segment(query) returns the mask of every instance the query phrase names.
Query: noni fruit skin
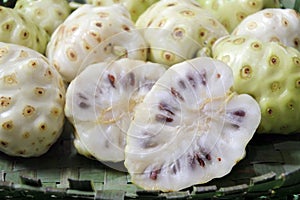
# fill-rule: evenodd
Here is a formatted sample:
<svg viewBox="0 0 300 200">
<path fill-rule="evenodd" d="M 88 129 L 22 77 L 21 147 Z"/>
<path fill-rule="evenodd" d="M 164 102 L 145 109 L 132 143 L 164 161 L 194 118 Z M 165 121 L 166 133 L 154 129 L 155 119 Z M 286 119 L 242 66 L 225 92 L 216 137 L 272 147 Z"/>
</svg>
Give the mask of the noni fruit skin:
<svg viewBox="0 0 300 200">
<path fill-rule="evenodd" d="M 224 26 L 208 11 L 201 8 L 197 2 L 189 0 L 181 1 L 183 0 L 161 0 L 148 8 L 137 20 L 136 25 L 144 34 L 144 36 L 149 45 L 148 59 L 153 62 L 164 64 L 168 66 L 199 56 L 210 56 L 211 54 L 210 49 L 212 45 L 218 38 L 228 34 L 228 32 Z"/>
<path fill-rule="evenodd" d="M 135 22 L 140 15 L 151 5 L 160 0 L 88 0 L 87 2 L 94 5 L 99 6 L 107 6 L 119 3 L 123 4 L 129 11 L 131 16 L 131 19 Z"/>
<path fill-rule="evenodd" d="M 232 1 L 224 0 L 197 0 L 201 7 L 208 10 L 212 12 L 217 19 L 225 26 L 227 30 L 231 33 L 234 28 L 247 16 L 260 10 L 263 8 L 263 0 L 230 0 Z"/>
<path fill-rule="evenodd" d="M 12 156 L 29 157 L 39 156 L 47 152 L 60 136 L 62 132 L 65 117 L 64 113 L 65 91 L 65 87 L 61 77 L 54 67 L 50 65 L 46 58 L 41 54 L 24 46 L 0 42 L 0 151 Z"/>
<path fill-rule="evenodd" d="M 248 16 L 238 25 L 232 33 L 234 35 L 247 35 L 258 39 L 264 41 L 270 41 L 279 42 L 287 46 L 291 46 L 300 50 L 300 17 L 299 13 L 292 9 L 271 8 L 269 9 L 264 9 Z"/>
<path fill-rule="evenodd" d="M 234 90 L 240 93 L 246 93 L 251 95 L 256 99 L 259 104 L 261 109 L 262 119 L 259 128 L 257 132 L 264 133 L 289 134 L 300 130 L 300 126 L 299 122 L 300 118 L 300 104 L 299 100 L 300 96 L 300 52 L 296 49 L 292 47 L 288 47 L 276 42 L 264 42 L 249 36 L 239 36 L 231 35 L 218 40 L 213 47 L 213 56 L 229 65 L 232 69 L 234 74 Z"/>
<path fill-rule="evenodd" d="M 0 42 L 12 43 L 25 46 L 44 54 L 46 49 L 47 44 L 49 40 L 49 36 L 45 30 L 41 28 L 31 20 L 31 19 L 11 8 L 3 7 L 0 6 Z"/>
<path fill-rule="evenodd" d="M 30 18 L 33 22 L 37 24 L 44 29 L 45 29 L 48 34 L 51 35 L 56 28 L 62 23 L 71 12 L 71 8 L 67 0 L 34 0 L 36 1 L 30 0 L 18 0 L 14 8 L 14 9 Z"/>
<path fill-rule="evenodd" d="M 63 77 L 66 82 L 72 81 L 80 72 L 84 70 L 87 65 L 98 62 L 115 60 L 126 57 L 141 60 L 146 60 L 147 56 L 147 45 L 141 33 L 135 29 L 135 26 L 131 19 L 128 10 L 123 6 L 119 4 L 108 6 L 94 6 L 89 4 L 85 4 L 80 7 L 70 14 L 67 18 L 55 31 L 52 35 L 47 47 L 46 54 L 50 61 L 57 69 Z"/>
</svg>

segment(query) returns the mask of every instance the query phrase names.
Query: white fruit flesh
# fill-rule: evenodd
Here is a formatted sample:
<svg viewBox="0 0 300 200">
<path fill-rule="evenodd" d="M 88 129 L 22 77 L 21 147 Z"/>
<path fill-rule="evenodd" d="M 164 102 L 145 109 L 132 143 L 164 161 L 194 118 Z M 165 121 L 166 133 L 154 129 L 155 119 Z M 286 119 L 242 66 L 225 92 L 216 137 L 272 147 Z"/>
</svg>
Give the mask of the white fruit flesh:
<svg viewBox="0 0 300 200">
<path fill-rule="evenodd" d="M 117 4 L 117 5 L 98 7 L 86 4 L 85 4 L 74 11 L 56 30 L 53 34 L 47 47 L 47 56 L 52 64 L 53 63 L 62 75 L 66 82 L 69 82 L 75 78 L 87 65 L 98 62 L 113 60 L 124 57 L 142 60 L 146 60 L 146 44 L 140 32 L 136 30 L 133 22 L 131 21 L 129 13 L 124 6 Z"/>
<path fill-rule="evenodd" d="M 222 62 L 202 57 L 174 65 L 159 79 L 146 96 L 144 100 L 135 110 L 134 118 L 127 133 L 127 144 L 125 150 L 125 164 L 131 176 L 133 182 L 147 190 L 177 191 L 195 184 L 205 183 L 212 179 L 226 175 L 238 161 L 244 157 L 246 145 L 252 137 L 260 121 L 260 110 L 258 104 L 251 96 L 243 94 L 239 95 L 230 91 L 233 83 L 233 77 L 231 69 Z"/>
<path fill-rule="evenodd" d="M 103 62 L 91 65 L 72 81 L 68 88 L 67 92 L 66 105 L 65 109 L 66 115 L 74 126 L 76 130 L 76 138 L 75 145 L 79 152 L 89 157 L 93 156 L 95 158 L 102 161 L 120 161 L 124 160 L 124 150 L 126 142 L 126 133 L 132 117 L 132 113 L 136 105 L 138 105 L 157 79 L 164 73 L 165 67 L 159 64 L 124 58 L 120 60 L 112 62 Z"/>
<path fill-rule="evenodd" d="M 0 43 L 0 126 L 0 151 L 9 155 L 26 157 L 39 156 L 48 151 L 48 150 L 61 134 L 65 116 L 63 110 L 64 109 L 65 91 L 63 80 L 55 68 L 48 63 L 47 59 L 37 52 L 22 46 L 5 43 Z"/>
</svg>

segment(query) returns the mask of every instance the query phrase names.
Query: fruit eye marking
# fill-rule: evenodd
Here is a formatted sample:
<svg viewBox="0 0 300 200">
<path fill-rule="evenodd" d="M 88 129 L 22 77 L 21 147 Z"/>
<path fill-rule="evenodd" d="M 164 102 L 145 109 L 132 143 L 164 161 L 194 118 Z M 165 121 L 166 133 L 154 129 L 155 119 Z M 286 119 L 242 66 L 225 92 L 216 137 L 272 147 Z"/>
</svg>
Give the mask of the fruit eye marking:
<svg viewBox="0 0 300 200">
<path fill-rule="evenodd" d="M 180 100 L 184 101 L 184 98 L 183 97 L 175 88 L 171 87 L 171 93 L 175 98 L 179 98 Z"/>
<path fill-rule="evenodd" d="M 108 73 L 107 77 L 112 87 L 115 88 L 115 77 L 113 75 L 109 74 Z"/>
<path fill-rule="evenodd" d="M 4 81 L 5 83 L 10 85 L 19 83 L 17 82 L 17 78 L 15 74 L 10 74 L 12 75 L 8 75 L 4 76 Z"/>
<path fill-rule="evenodd" d="M 6 107 L 10 105 L 11 101 L 11 97 L 6 97 L 2 96 L 0 99 L 0 106 L 2 107 Z"/>
<path fill-rule="evenodd" d="M 35 113 L 35 108 L 29 105 L 28 105 L 23 109 L 23 113 L 22 113 L 25 117 L 33 115 L 34 111 Z"/>
<path fill-rule="evenodd" d="M 8 121 L 7 121 L 2 124 L 2 128 L 6 130 L 10 130 L 13 129 L 14 125 L 13 126 L 13 122 L 14 121 L 10 120 Z"/>
<path fill-rule="evenodd" d="M 173 111 L 171 110 L 174 108 L 172 108 L 167 104 L 163 102 L 162 101 L 159 105 L 159 109 L 163 111 L 167 111 L 169 114 L 174 115 L 175 115 Z"/>
<path fill-rule="evenodd" d="M 269 64 L 274 66 L 278 66 L 280 61 L 278 57 L 279 56 L 274 55 L 272 56 L 271 57 L 269 61 Z"/>
<path fill-rule="evenodd" d="M 4 141 L 1 141 L 0 143 L 3 147 L 7 147 L 8 146 L 8 142 Z"/>
<path fill-rule="evenodd" d="M 155 117 L 156 121 L 161 122 L 167 122 L 168 123 L 173 122 L 173 118 L 165 116 L 161 114 L 157 114 Z"/>
</svg>

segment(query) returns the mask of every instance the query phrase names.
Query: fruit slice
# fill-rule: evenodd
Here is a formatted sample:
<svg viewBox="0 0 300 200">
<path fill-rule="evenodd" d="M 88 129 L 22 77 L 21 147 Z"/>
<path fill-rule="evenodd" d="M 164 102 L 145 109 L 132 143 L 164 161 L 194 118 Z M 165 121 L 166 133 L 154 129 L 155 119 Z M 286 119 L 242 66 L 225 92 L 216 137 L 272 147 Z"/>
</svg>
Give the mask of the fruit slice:
<svg viewBox="0 0 300 200">
<path fill-rule="evenodd" d="M 183 62 L 172 66 L 165 73 L 155 84 L 139 106 L 135 110 L 134 118 L 127 133 L 127 144 L 125 150 L 125 165 L 131 176 L 132 182 L 147 190 L 177 191 L 193 185 L 207 182 L 214 178 L 223 176 L 230 172 L 233 166 L 244 157 L 246 145 L 252 137 L 260 121 L 260 110 L 258 104 L 251 96 L 244 94 L 238 95 L 230 90 L 233 83 L 233 77 L 231 69 L 225 63 L 206 57 L 200 57 L 192 60 Z"/>
<path fill-rule="evenodd" d="M 103 62 L 88 66 L 85 70 L 72 81 L 67 90 L 65 112 L 70 121 L 74 126 L 76 130 L 76 135 L 75 146 L 80 153 L 88 157 L 93 157 L 102 161 L 120 161 L 124 160 L 124 150 L 126 142 L 126 133 L 132 117 L 132 113 L 136 105 L 140 103 L 145 95 L 151 88 L 154 83 L 165 71 L 165 67 L 159 64 L 124 58 L 118 61 L 111 62 Z"/>
</svg>

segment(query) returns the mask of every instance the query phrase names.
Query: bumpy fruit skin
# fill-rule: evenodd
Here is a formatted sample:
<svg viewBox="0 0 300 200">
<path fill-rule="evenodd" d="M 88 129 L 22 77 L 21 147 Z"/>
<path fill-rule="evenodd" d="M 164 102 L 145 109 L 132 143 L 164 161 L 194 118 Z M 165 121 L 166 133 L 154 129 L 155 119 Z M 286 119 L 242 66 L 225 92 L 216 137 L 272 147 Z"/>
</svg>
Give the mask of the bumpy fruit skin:
<svg viewBox="0 0 300 200">
<path fill-rule="evenodd" d="M 146 51 L 147 45 L 141 33 L 137 30 L 135 28 L 134 24 L 130 18 L 130 14 L 125 7 L 119 4 L 115 5 L 99 7 L 88 4 L 85 4 L 80 7 L 70 14 L 67 18 L 55 31 L 52 35 L 48 45 L 46 54 L 50 61 L 56 67 L 63 77 L 66 82 L 69 82 L 75 78 L 88 64 L 104 61 L 108 61 L 118 59 L 125 57 L 141 60 L 146 60 L 147 56 L 147 52 Z"/>
<path fill-rule="evenodd" d="M 13 9 L 0 6 L 0 42 L 12 43 L 25 46 L 44 54 L 46 49 L 47 44 L 49 40 L 49 36 L 45 30 L 41 28 L 37 25 L 29 18 L 20 13 Z"/>
<path fill-rule="evenodd" d="M 226 63 L 232 68 L 234 75 L 234 89 L 238 92 L 243 93 L 247 93 L 254 97 L 260 105 L 262 116 L 261 124 L 257 132 L 262 133 L 268 133 L 289 134 L 300 130 L 300 125 L 299 123 L 300 117 L 299 113 L 300 109 L 299 97 L 300 98 L 300 52 L 294 48 L 284 46 L 276 42 L 263 42 L 249 36 L 236 36 L 232 35 L 218 40 L 213 47 L 213 52 L 214 58 L 221 60 Z"/>
<path fill-rule="evenodd" d="M 56 28 L 62 23 L 71 12 L 71 8 L 67 0 L 18 0 L 14 8 L 16 10 L 29 18 L 35 23 L 37 24 L 44 29 L 45 29 L 48 34 L 51 35 Z"/>
<path fill-rule="evenodd" d="M 179 63 L 170 67 L 156 83 L 145 97 L 142 103 L 137 106 L 134 115 L 134 119 L 131 123 L 127 133 L 127 144 L 125 150 L 125 165 L 131 176 L 131 181 L 146 190 L 177 191 L 184 189 L 196 184 L 203 184 L 214 178 L 221 177 L 229 173 L 234 165 L 246 155 L 245 147 L 254 134 L 260 120 L 260 109 L 257 102 L 250 96 L 245 94 L 238 94 L 232 91 L 233 77 L 232 70 L 223 62 L 206 57 L 201 57 Z"/>
<path fill-rule="evenodd" d="M 263 8 L 263 0 L 229 0 L 231 1 L 225 0 L 197 0 L 201 7 L 202 7 L 211 11 L 220 22 L 225 26 L 227 30 L 231 33 L 234 28 L 247 16 L 260 10 Z"/>
<path fill-rule="evenodd" d="M 129 11 L 131 15 L 131 19 L 135 22 L 142 13 L 151 5 L 158 1 L 159 0 L 88 0 L 87 2 L 94 5 L 99 6 L 107 6 L 112 5 L 116 3 L 120 3 L 124 5 Z"/>
<path fill-rule="evenodd" d="M 136 106 L 141 103 L 144 97 L 148 92 L 152 86 L 165 71 L 165 66 L 154 63 L 124 58 L 113 62 L 101 62 L 90 65 L 71 82 L 67 90 L 66 99 L 65 114 L 75 129 L 75 139 L 74 141 L 75 147 L 79 153 L 87 157 L 92 157 L 100 161 L 104 161 L 119 162 L 124 160 L 124 150 L 126 143 L 126 134 Z"/>
<path fill-rule="evenodd" d="M 138 19 L 135 25 L 142 30 L 145 38 L 149 45 L 149 60 L 153 62 L 164 64 L 168 66 L 196 57 L 200 55 L 205 56 L 210 56 L 210 46 L 220 37 L 228 34 L 228 33 L 224 26 L 208 11 L 201 8 L 196 2 L 187 0 L 184 1 L 180 0 L 161 0 L 148 8 Z"/>
<path fill-rule="evenodd" d="M 299 13 L 292 9 L 271 8 L 269 9 L 265 9 L 257 12 L 245 18 L 235 29 L 232 33 L 234 35 L 245 35 L 249 36 L 254 37 L 262 41 L 270 41 L 279 42 L 287 46 L 291 46 L 300 50 L 300 17 Z"/>
<path fill-rule="evenodd" d="M 12 156 L 30 157 L 39 156 L 45 153 L 59 137 L 62 131 L 64 123 L 64 117 L 65 87 L 61 77 L 54 67 L 50 65 L 46 58 L 41 54 L 31 49 L 19 45 L 4 43 L 0 42 L 0 151 Z"/>
</svg>

